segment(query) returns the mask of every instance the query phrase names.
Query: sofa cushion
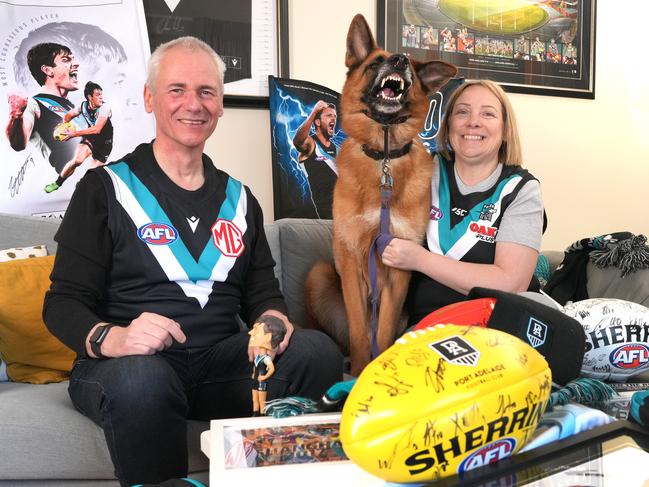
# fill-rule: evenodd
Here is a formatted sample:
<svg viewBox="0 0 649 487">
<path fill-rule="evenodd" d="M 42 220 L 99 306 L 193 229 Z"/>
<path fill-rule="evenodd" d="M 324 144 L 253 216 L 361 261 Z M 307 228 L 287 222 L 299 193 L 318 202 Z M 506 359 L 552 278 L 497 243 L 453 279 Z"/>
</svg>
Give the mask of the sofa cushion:
<svg viewBox="0 0 649 487">
<path fill-rule="evenodd" d="M 73 406 L 67 391 L 68 382 L 35 386 L 30 384 L 0 383 L 0 450 L 2 454 L 0 478 L 5 479 L 114 479 L 114 473 L 103 432 L 100 427 L 77 411 Z M 200 451 L 200 433 L 210 428 L 208 422 L 189 421 L 188 436 L 190 447 L 189 468 L 191 472 L 207 470 L 209 460 Z"/>
<path fill-rule="evenodd" d="M 279 229 L 277 225 L 273 224 L 267 224 L 264 228 L 267 239 L 271 253 L 276 264 L 274 270 L 275 275 L 280 281 L 280 287 L 282 286 L 281 277 L 282 270 L 281 253 L 279 235 Z"/>
<path fill-rule="evenodd" d="M 305 322 L 304 299 L 304 282 L 309 271 L 316 261 L 323 260 L 333 264 L 333 257 L 331 245 L 332 237 L 332 220 L 292 219 L 282 219 L 275 222 L 279 229 L 281 253 L 281 273 L 282 289 L 289 311 L 289 317 L 293 323 L 299 326 L 304 326 Z"/>
<path fill-rule="evenodd" d="M 0 354 L 7 365 L 7 374 L 11 380 L 20 382 L 43 383 L 66 380 L 76 354 L 64 345 L 48 331 L 42 320 L 43 298 L 50 284 L 49 275 L 53 267 L 54 256 L 48 256 L 4 262 L 0 262 Z"/>
<path fill-rule="evenodd" d="M 0 214 L 0 248 L 19 247 L 33 245 L 36 243 L 42 243 L 46 245 L 50 254 L 55 254 L 57 245 L 53 238 L 59 227 L 60 219 L 22 216 L 5 214 Z"/>
<path fill-rule="evenodd" d="M 35 246 L 23 247 L 17 247 L 6 249 L 0 250 L 0 262 L 30 258 L 40 257 L 47 256 L 47 249 L 45 245 L 33 245 Z"/>
<path fill-rule="evenodd" d="M 587 291 L 589 298 L 615 298 L 640 304 L 649 308 L 649 269 L 640 269 L 621 278 L 622 271 L 616 267 L 612 267 L 600 268 L 589 262 L 586 267 Z"/>
</svg>

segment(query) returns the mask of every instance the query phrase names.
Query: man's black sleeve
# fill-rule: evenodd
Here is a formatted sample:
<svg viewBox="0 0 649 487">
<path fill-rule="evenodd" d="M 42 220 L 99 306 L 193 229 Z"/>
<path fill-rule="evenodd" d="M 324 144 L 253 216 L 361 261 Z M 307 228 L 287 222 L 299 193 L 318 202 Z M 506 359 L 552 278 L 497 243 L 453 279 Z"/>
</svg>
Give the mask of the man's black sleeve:
<svg viewBox="0 0 649 487">
<path fill-rule="evenodd" d="M 250 210 L 253 216 L 256 237 L 252 244 L 250 265 L 247 271 L 243 289 L 240 315 L 244 322 L 250 325 L 265 311 L 272 309 L 287 314 L 287 308 L 280 290 L 278 281 L 274 274 L 274 263 L 263 226 L 263 213 L 255 197 L 248 191 Z"/>
<path fill-rule="evenodd" d="M 108 212 L 106 201 L 106 192 L 98 174 L 89 170 L 78 184 L 59 229 L 54 238 L 58 245 L 54 266 L 51 275 L 51 286 L 45 297 L 43 313 L 43 319 L 49 330 L 65 344 L 82 356 L 86 353 L 85 340 L 92 327 L 103 320 L 95 312 L 98 301 L 102 298 L 110 265 L 112 252 L 112 239 L 107 226 Z"/>
</svg>

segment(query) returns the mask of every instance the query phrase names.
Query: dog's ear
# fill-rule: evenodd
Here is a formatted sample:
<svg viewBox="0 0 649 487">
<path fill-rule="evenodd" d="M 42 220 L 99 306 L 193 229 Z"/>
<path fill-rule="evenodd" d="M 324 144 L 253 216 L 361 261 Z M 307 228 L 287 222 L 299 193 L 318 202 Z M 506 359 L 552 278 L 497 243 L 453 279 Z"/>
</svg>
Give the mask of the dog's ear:
<svg viewBox="0 0 649 487">
<path fill-rule="evenodd" d="M 420 62 L 412 61 L 413 66 L 425 90 L 429 93 L 435 93 L 451 79 L 457 74 L 457 69 L 454 65 L 441 61 Z"/>
<path fill-rule="evenodd" d="M 353 19 L 350 25 L 347 37 L 347 50 L 345 60 L 345 65 L 350 69 L 362 63 L 377 46 L 374 39 L 369 26 L 365 18 L 361 14 L 357 14 Z"/>
</svg>

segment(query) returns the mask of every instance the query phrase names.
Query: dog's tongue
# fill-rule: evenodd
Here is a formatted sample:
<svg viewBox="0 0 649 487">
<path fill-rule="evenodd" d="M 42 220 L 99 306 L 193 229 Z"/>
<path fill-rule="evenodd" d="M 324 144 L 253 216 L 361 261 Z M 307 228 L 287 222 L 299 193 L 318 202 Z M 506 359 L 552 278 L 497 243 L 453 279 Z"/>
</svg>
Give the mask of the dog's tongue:
<svg viewBox="0 0 649 487">
<path fill-rule="evenodd" d="M 382 92 L 384 96 L 389 98 L 393 98 L 395 95 L 394 91 L 388 87 L 384 87 L 386 88 L 383 88 Z"/>
</svg>

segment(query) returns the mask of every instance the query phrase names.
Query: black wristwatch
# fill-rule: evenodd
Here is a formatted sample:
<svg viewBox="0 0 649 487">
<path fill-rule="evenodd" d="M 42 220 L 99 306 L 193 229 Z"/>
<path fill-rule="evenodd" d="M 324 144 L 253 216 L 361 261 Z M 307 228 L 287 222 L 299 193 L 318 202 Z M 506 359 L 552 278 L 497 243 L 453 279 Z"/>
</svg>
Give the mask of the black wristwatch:
<svg viewBox="0 0 649 487">
<path fill-rule="evenodd" d="M 109 358 L 102 354 L 101 350 L 101 346 L 107 335 L 110 329 L 116 325 L 112 324 L 105 324 L 97 327 L 91 336 L 89 340 L 91 349 L 96 358 L 103 359 Z"/>
</svg>

